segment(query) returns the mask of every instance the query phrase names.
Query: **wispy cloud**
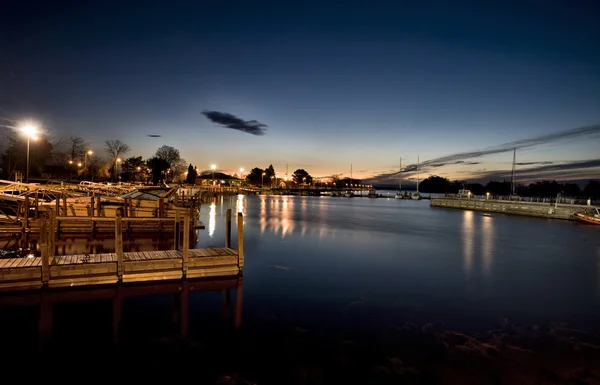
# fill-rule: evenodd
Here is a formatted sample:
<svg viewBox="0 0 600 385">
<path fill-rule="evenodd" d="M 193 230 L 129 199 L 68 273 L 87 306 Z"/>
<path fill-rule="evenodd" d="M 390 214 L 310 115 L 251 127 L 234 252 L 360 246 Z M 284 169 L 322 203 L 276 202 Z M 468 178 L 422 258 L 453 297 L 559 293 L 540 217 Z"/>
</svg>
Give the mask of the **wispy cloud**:
<svg viewBox="0 0 600 385">
<path fill-rule="evenodd" d="M 206 116 L 211 121 L 223 127 L 241 131 L 253 135 L 260 136 L 265 135 L 267 126 L 255 120 L 246 121 L 234 115 L 227 113 L 216 111 L 203 111 L 202 114 Z"/>
<path fill-rule="evenodd" d="M 419 165 L 419 170 L 426 174 L 429 171 L 448 165 L 458 164 L 467 165 L 474 165 L 482 163 L 468 159 L 479 158 L 489 155 L 504 153 L 512 151 L 515 149 L 523 149 L 558 141 L 565 139 L 585 137 L 586 138 L 591 138 L 600 136 L 600 124 L 595 125 L 586 126 L 520 140 L 506 143 L 500 145 L 478 150 L 457 153 L 423 161 Z M 412 175 L 417 169 L 417 164 L 411 164 L 402 168 L 402 173 L 398 172 L 384 172 L 369 179 L 369 183 L 388 183 L 393 179 L 398 179 L 400 175 L 410 180 Z M 535 165 L 548 166 L 553 165 L 553 162 L 547 161 L 539 162 L 521 162 L 516 165 Z M 552 171 L 556 173 L 562 169 L 559 168 Z M 562 171 L 568 171 L 563 168 Z"/>
</svg>

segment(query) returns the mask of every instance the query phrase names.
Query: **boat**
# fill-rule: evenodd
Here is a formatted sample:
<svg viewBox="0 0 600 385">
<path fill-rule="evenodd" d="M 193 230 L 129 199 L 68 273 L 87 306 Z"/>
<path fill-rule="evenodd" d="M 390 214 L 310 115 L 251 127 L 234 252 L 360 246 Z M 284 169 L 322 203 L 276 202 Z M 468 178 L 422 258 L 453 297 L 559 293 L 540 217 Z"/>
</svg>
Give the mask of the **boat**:
<svg viewBox="0 0 600 385">
<path fill-rule="evenodd" d="M 419 192 L 419 158 L 418 156 L 417 169 L 417 188 L 416 193 L 413 193 L 410 198 L 413 200 L 421 200 L 422 198 Z"/>
<path fill-rule="evenodd" d="M 588 210 L 580 212 L 575 213 L 574 216 L 580 221 L 592 224 L 600 225 L 600 212 L 598 208 L 594 206 L 593 210 Z"/>
<path fill-rule="evenodd" d="M 402 194 L 401 183 L 401 179 L 400 174 L 402 169 L 401 164 L 401 159 L 403 158 L 400 158 L 399 179 L 399 189 L 398 191 L 395 195 L 395 199 L 404 199 L 404 195 Z"/>
<path fill-rule="evenodd" d="M 371 198 L 378 198 L 378 193 L 377 195 L 376 189 L 370 189 L 368 193 L 368 197 Z"/>
</svg>

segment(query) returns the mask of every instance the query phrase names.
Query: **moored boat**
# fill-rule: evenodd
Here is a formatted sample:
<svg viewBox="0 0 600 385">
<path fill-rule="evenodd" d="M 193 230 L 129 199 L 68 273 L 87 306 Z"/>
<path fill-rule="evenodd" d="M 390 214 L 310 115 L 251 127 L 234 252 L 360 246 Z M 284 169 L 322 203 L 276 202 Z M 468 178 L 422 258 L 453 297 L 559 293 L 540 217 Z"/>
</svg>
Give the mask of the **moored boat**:
<svg viewBox="0 0 600 385">
<path fill-rule="evenodd" d="M 600 212 L 597 207 L 594 207 L 593 211 L 589 210 L 575 213 L 574 216 L 579 220 L 584 222 L 593 224 L 600 225 Z"/>
</svg>

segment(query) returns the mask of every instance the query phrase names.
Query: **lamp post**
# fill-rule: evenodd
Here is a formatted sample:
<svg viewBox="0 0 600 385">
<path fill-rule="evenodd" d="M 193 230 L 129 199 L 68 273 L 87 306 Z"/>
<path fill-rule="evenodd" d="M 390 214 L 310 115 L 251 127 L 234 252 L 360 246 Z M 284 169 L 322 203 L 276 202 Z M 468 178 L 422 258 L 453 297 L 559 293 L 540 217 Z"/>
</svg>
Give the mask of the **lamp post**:
<svg viewBox="0 0 600 385">
<path fill-rule="evenodd" d="M 261 178 L 261 188 L 264 188 L 264 177 L 266 174 L 267 173 L 263 172 Z"/>
<path fill-rule="evenodd" d="M 116 158 L 115 160 L 114 171 L 114 175 L 115 173 L 114 177 L 115 179 L 117 178 L 118 168 L 118 163 L 122 162 L 120 158 Z"/>
<path fill-rule="evenodd" d="M 38 139 L 37 134 L 37 127 L 31 124 L 26 124 L 28 125 L 23 126 L 21 130 L 27 137 L 27 150 L 26 171 L 26 175 L 25 182 L 28 183 L 29 172 L 30 164 L 30 139 L 36 140 Z"/>
<path fill-rule="evenodd" d="M 211 165 L 212 173 L 212 183 L 214 186 L 214 174 L 216 167 L 216 165 L 214 164 Z"/>
</svg>

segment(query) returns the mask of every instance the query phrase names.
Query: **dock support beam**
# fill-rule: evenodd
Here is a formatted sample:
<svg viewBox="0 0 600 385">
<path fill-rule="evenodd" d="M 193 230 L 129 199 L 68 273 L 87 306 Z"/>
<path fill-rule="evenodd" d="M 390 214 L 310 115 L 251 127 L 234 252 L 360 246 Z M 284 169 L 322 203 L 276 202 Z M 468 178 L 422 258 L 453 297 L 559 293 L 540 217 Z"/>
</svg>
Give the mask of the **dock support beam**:
<svg viewBox="0 0 600 385">
<path fill-rule="evenodd" d="M 185 214 L 184 219 L 183 240 L 182 263 L 182 269 L 183 277 L 185 278 L 187 273 L 188 265 L 189 254 L 190 234 L 190 216 Z"/>
<path fill-rule="evenodd" d="M 225 242 L 225 247 L 230 249 L 231 245 L 231 229 L 232 211 L 231 209 L 227 209 L 226 214 L 226 221 Z"/>
<path fill-rule="evenodd" d="M 45 287 L 48 283 L 49 279 L 49 262 L 48 227 L 48 217 L 45 212 L 40 219 L 40 247 L 42 262 L 42 270 L 41 274 L 42 278 L 42 282 Z"/>
<path fill-rule="evenodd" d="M 122 219 L 121 214 L 122 213 L 118 212 L 115 219 L 115 251 L 117 258 L 117 270 L 118 280 L 122 281 L 123 276 L 124 272 L 123 253 L 122 225 Z"/>
<path fill-rule="evenodd" d="M 238 240 L 237 238 L 238 252 L 238 267 L 241 273 L 243 269 L 244 263 L 244 234 L 243 236 L 244 228 L 244 224 L 243 213 L 239 212 L 237 220 L 237 234 Z"/>
</svg>

